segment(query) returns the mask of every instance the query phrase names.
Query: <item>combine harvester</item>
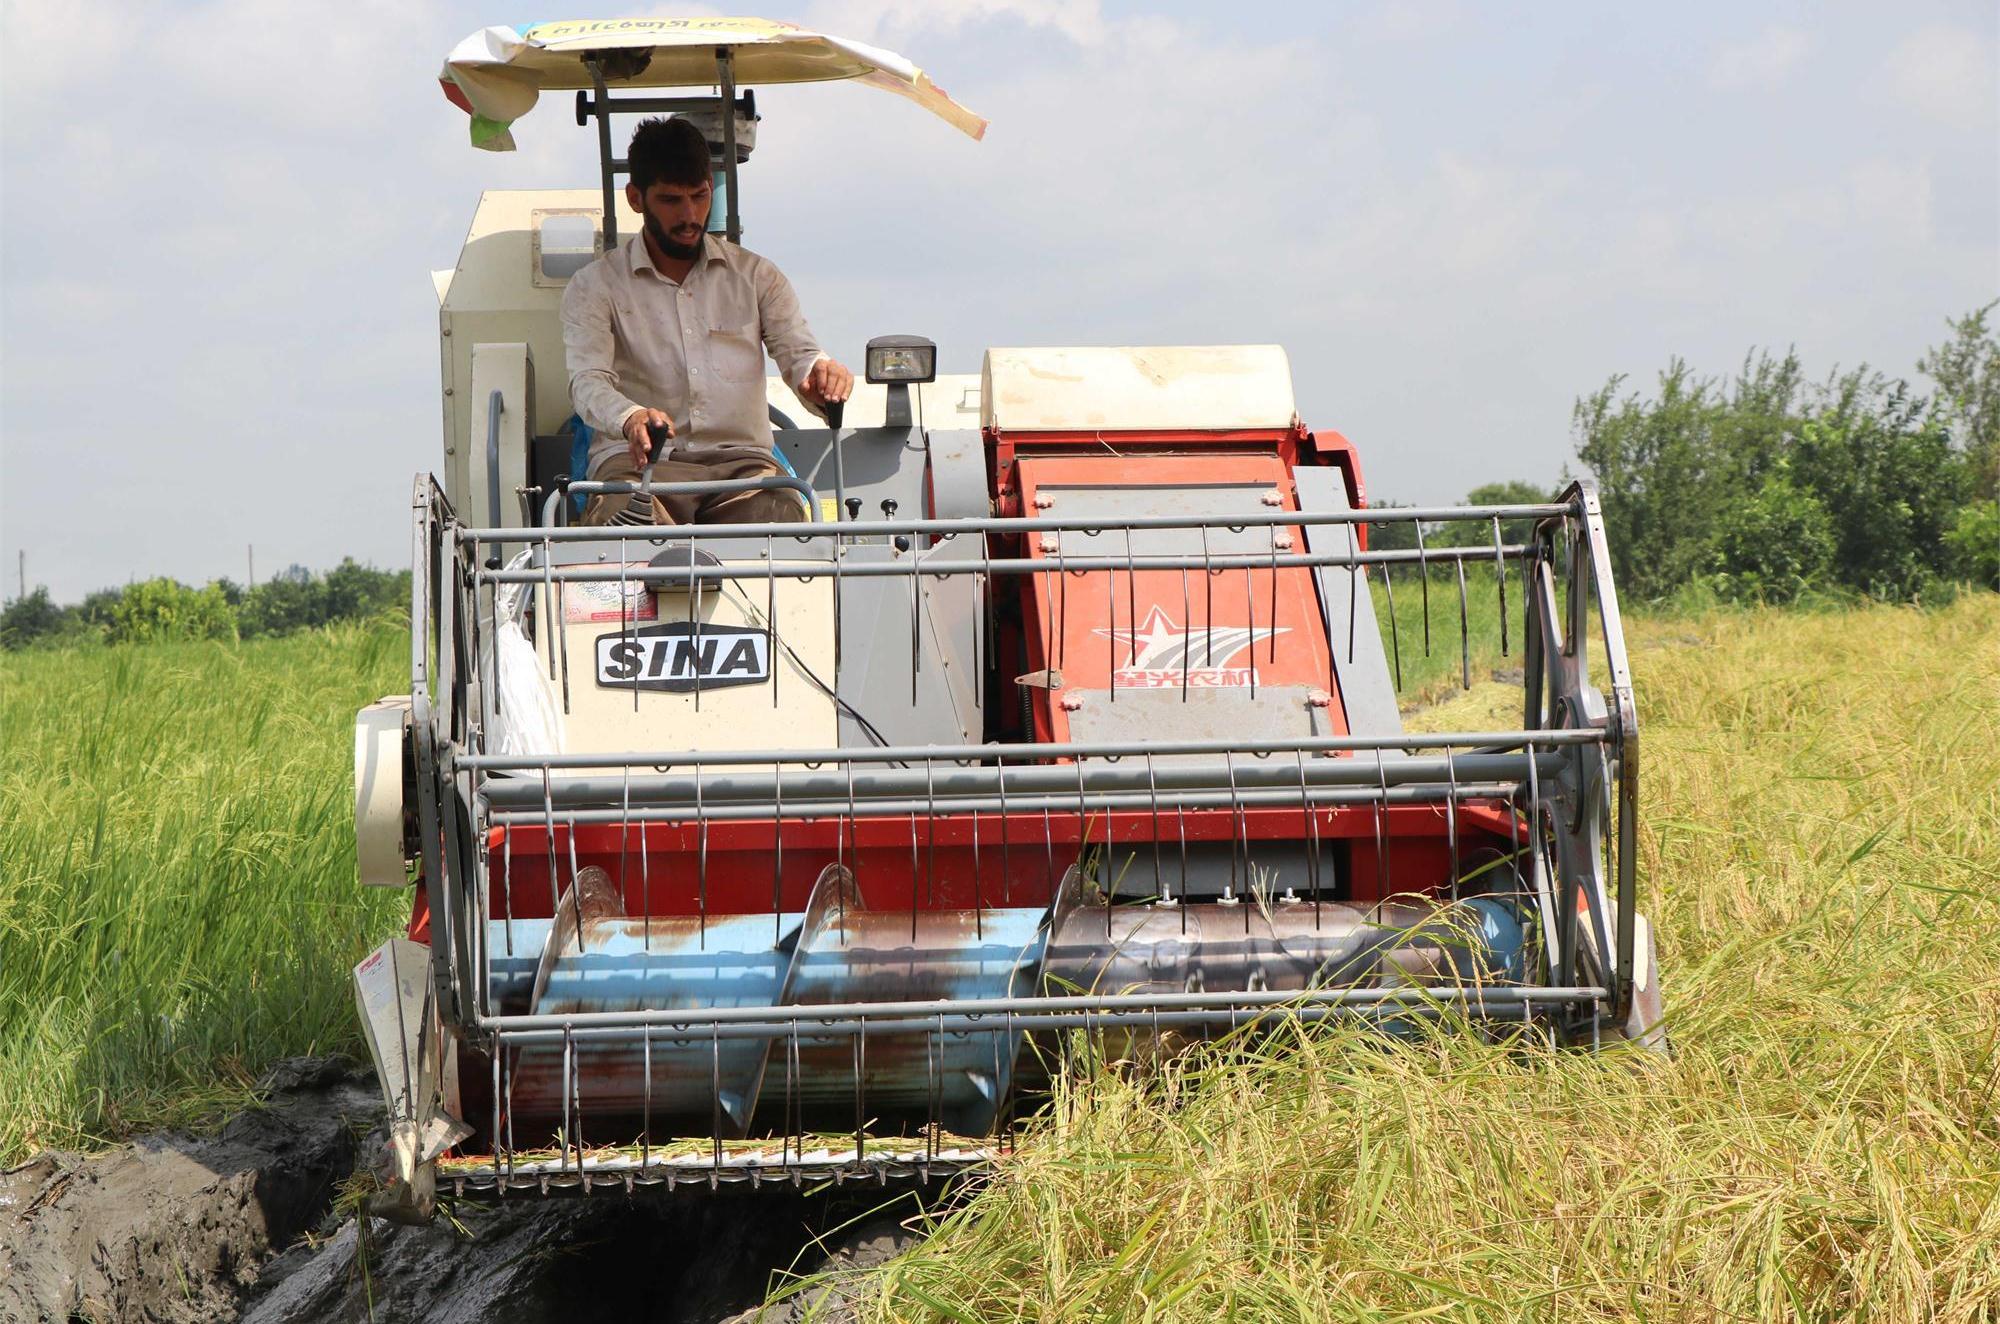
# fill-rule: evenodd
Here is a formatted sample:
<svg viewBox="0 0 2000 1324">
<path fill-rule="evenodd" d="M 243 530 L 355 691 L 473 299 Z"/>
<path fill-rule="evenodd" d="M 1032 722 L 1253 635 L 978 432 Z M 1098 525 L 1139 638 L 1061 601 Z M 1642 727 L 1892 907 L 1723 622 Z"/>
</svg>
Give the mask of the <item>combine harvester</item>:
<svg viewBox="0 0 2000 1324">
<path fill-rule="evenodd" d="M 355 754 L 361 881 L 416 889 L 411 926 L 356 967 L 357 997 L 394 1122 L 382 1212 L 427 1217 L 439 1189 L 462 1195 L 765 1182 L 930 1180 L 992 1162 L 1076 1044 L 1133 1060 L 1273 1018 L 1355 1017 L 1396 1033 L 1425 1018 L 1593 1045 L 1616 1035 L 1662 1047 L 1657 970 L 1634 890 L 1638 731 L 1602 524 L 1589 487 L 1542 506 L 1367 511 L 1355 448 L 1298 420 L 1286 354 L 1275 347 L 989 349 L 978 377 L 938 378 L 932 344 L 906 335 L 871 341 L 854 427 L 793 427 L 784 386 L 770 382 L 778 443 L 810 522 L 760 525 L 574 527 L 583 496 L 633 487 L 575 481 L 558 305 L 566 278 L 616 238 L 614 114 L 692 115 L 716 147 L 716 229 L 739 234 L 738 170 L 755 143 L 754 85 L 850 78 L 898 92 L 977 138 L 985 126 L 891 52 L 756 19 L 574 23 L 481 31 L 452 53 L 444 83 L 490 147 L 545 89 L 575 89 L 578 124 L 596 127 L 603 190 L 486 193 L 454 272 L 440 274 L 446 477 L 415 484 L 411 691 L 360 713 Z M 1369 585 L 1430 625 L 1432 579 L 1455 586 L 1464 669 L 1467 575 L 1500 597 L 1501 633 L 1524 667 L 1520 729 L 1411 735 L 1399 720 L 1400 648 L 1385 654 Z M 1415 551 L 1369 550 L 1368 522 L 1417 524 Z M 1423 529 L 1471 524 L 1473 546 L 1424 545 Z M 1526 542 L 1503 541 L 1503 521 L 1531 522 Z"/>
</svg>

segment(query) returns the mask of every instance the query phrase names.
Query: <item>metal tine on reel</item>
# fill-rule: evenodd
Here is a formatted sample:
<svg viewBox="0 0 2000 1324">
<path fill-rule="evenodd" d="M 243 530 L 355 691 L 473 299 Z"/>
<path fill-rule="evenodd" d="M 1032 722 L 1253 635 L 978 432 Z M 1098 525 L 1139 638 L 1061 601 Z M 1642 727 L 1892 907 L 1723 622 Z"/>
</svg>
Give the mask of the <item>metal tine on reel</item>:
<svg viewBox="0 0 2000 1324">
<path fill-rule="evenodd" d="M 1462 689 L 1470 690 L 1469 613 L 1463 558 L 1455 558 L 1454 563 L 1456 572 L 1460 612 L 1461 638 Z"/>
<path fill-rule="evenodd" d="M 1400 660 L 1400 626 L 1397 617 L 1390 563 L 1384 562 L 1381 566 L 1385 592 L 1385 603 L 1390 619 L 1391 627 L 1389 631 L 1396 691 L 1401 692 L 1404 683 Z"/>
<path fill-rule="evenodd" d="M 1503 657 L 1509 656 L 1509 634 L 1506 585 L 1507 579 L 1506 560 L 1502 550 L 1502 534 L 1499 516 L 1492 516 L 1491 521 L 1496 578 L 1498 591 L 1500 638 L 1500 650 Z"/>
<path fill-rule="evenodd" d="M 1431 654 L 1432 648 L 1428 590 L 1429 580 L 1427 550 L 1422 521 L 1412 521 L 1416 537 L 1421 590 L 1424 648 L 1424 655 L 1427 659 Z"/>
</svg>

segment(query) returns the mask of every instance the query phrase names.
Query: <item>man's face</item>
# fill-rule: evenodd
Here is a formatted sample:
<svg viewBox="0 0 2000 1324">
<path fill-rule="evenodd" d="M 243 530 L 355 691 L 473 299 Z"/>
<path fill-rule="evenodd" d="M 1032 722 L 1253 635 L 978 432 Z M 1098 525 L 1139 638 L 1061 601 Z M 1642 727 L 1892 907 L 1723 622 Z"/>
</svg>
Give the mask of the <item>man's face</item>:
<svg viewBox="0 0 2000 1324">
<path fill-rule="evenodd" d="M 703 180 L 698 186 L 656 181 L 641 195 L 636 187 L 628 184 L 626 191 L 629 204 L 642 214 L 646 228 L 655 242 L 668 257 L 683 260 L 698 256 L 713 201 L 711 181 Z"/>
</svg>

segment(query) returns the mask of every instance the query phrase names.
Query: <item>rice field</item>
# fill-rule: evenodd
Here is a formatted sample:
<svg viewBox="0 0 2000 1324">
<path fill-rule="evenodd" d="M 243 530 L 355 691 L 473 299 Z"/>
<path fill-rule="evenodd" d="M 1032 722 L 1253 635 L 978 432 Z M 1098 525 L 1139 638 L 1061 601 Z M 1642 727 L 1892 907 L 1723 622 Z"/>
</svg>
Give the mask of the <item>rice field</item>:
<svg viewBox="0 0 2000 1324">
<path fill-rule="evenodd" d="M 916 1251 L 860 1282 L 870 1320 L 2000 1320 L 2000 638 L 2000 597 L 1987 593 L 1941 608 L 1696 612 L 1628 620 L 1643 723 L 1642 892 L 1658 932 L 1677 1057 L 1569 1054 L 1449 1036 L 1392 1047 L 1326 1027 L 1244 1056 L 1192 1058 L 1161 1079 L 1102 1076 L 1065 1094 L 1005 1171 Z M 352 713 L 373 697 L 407 688 L 406 634 L 384 625 L 248 644 L 169 645 L 0 656 L 0 1092 L 0 1164 L 48 1147 L 89 1148 L 151 1126 L 212 1118 L 239 1104 L 269 1061 L 300 1052 L 358 1051 L 347 968 L 400 921 L 408 898 L 354 885 L 350 819 Z M 1401 581 L 1396 616 L 1407 690 L 1427 703 L 1423 725 L 1495 725 L 1505 687 L 1481 682 L 1519 660 L 1497 654 L 1497 603 L 1473 581 L 1472 691 L 1459 694 L 1456 586 L 1434 584 L 1432 652 Z"/>
<path fill-rule="evenodd" d="M 1592 1056 L 1448 1035 L 1394 1047 L 1328 1026 L 1247 1056 L 1194 1058 L 1150 1081 L 1105 1074 L 1064 1096 L 1016 1161 L 918 1248 L 858 1283 L 869 1320 L 1979 1321 L 2000 1318 L 2000 778 L 2000 597 L 1983 594 L 1935 612 L 1882 606 L 1820 613 L 1735 612 L 1630 621 L 1644 740 L 1642 895 L 1657 927 L 1675 1057 L 1669 1062 L 1629 1049 Z"/>
<path fill-rule="evenodd" d="M 359 705 L 408 687 L 408 631 L 394 625 L 348 628 L 248 644 L 168 644 L 0 655 L 0 731 L 8 757 L 0 765 L 0 1167 L 48 1147 L 86 1149 L 159 1124 L 205 1119 L 238 1104 L 273 1059 L 306 1052 L 361 1051 L 347 970 L 406 914 L 407 894 L 366 893 L 354 881 L 351 722 Z"/>
</svg>

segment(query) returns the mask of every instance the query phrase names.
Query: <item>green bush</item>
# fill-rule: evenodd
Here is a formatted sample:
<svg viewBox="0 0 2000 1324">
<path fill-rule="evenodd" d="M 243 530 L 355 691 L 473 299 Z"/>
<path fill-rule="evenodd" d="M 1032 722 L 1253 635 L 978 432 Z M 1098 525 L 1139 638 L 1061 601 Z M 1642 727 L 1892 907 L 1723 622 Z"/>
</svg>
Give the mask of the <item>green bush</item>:
<svg viewBox="0 0 2000 1324">
<path fill-rule="evenodd" d="M 1957 577 L 1986 588 L 2000 589 L 2000 500 L 1988 500 L 1969 504 L 1959 509 L 1953 526 L 1944 537 L 1952 557 L 1952 568 Z"/>
<path fill-rule="evenodd" d="M 141 643 L 237 638 L 237 615 L 216 583 L 196 590 L 164 576 L 127 585 L 112 614 L 109 637 L 113 643 Z"/>
<path fill-rule="evenodd" d="M 1814 495 L 1795 486 L 1783 469 L 1769 474 L 1754 497 L 1726 508 L 1713 533 L 1710 552 L 1713 569 L 1710 581 L 1718 596 L 1726 600 L 1785 603 L 1822 584 L 1834 562 L 1836 543 L 1831 519 Z"/>
</svg>

